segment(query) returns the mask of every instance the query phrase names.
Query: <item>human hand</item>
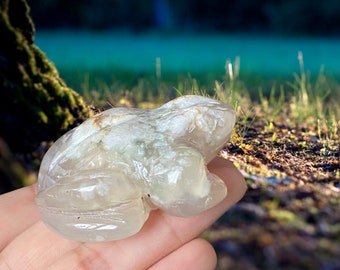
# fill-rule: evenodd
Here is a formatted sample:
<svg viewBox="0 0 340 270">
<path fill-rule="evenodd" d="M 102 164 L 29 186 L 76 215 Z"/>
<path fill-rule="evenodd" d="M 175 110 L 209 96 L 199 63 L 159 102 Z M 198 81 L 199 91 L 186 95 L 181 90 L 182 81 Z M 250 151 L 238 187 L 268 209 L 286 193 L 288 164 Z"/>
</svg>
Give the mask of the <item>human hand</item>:
<svg viewBox="0 0 340 270">
<path fill-rule="evenodd" d="M 170 216 L 159 210 L 153 211 L 140 232 L 130 237 L 117 241 L 96 243 L 72 241 L 62 238 L 48 229 L 40 219 L 35 200 L 37 189 L 35 184 L 0 196 L 1 229 L 0 234 L 0 269 L 120 269 L 210 269 L 214 269 L 217 259 L 213 247 L 206 241 L 197 237 L 243 196 L 246 190 L 246 186 L 242 176 L 230 161 L 219 158 L 215 158 L 208 166 L 209 170 L 225 181 L 228 189 L 228 196 L 216 206 L 194 217 L 186 218 Z"/>
</svg>

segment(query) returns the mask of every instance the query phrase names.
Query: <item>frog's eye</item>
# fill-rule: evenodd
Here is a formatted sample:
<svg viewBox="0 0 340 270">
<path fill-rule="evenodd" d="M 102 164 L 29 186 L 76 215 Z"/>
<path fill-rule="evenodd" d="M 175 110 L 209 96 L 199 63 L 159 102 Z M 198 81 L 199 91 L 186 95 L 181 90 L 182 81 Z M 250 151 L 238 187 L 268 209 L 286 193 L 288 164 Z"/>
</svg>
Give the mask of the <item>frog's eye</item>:
<svg viewBox="0 0 340 270">
<path fill-rule="evenodd" d="M 47 152 L 42 162 L 39 174 L 37 204 L 43 220 L 50 228 L 66 238 L 81 241 L 106 241 L 125 238 L 138 232 L 148 217 L 151 210 L 159 208 L 171 215 L 188 216 L 197 214 L 217 204 L 226 196 L 226 187 L 218 177 L 208 172 L 206 165 L 214 157 L 229 138 L 235 121 L 234 113 L 230 107 L 220 102 L 202 96 L 183 96 L 164 105 L 158 109 L 148 110 L 116 108 L 105 111 L 91 118 L 59 139 Z"/>
</svg>

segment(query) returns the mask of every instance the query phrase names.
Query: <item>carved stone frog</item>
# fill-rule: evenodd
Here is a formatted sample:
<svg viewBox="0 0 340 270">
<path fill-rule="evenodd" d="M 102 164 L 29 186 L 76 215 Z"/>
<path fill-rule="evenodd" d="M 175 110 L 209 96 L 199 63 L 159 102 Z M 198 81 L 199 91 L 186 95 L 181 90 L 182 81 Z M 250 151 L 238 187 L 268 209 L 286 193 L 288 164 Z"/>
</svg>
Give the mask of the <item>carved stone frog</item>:
<svg viewBox="0 0 340 270">
<path fill-rule="evenodd" d="M 156 109 L 148 110 L 125 108 L 112 108 L 96 115 L 59 138 L 46 154 L 42 162 L 39 174 L 37 204 L 43 220 L 51 229 L 66 238 L 79 241 L 105 241 L 121 239 L 137 233 L 141 228 L 148 217 L 151 210 L 159 208 L 169 214 L 183 217 L 195 215 L 216 205 L 227 195 L 226 185 L 216 175 L 209 173 L 206 166 L 218 153 L 230 137 L 235 121 L 235 115 L 231 107 L 221 102 L 206 97 L 190 95 L 177 98 Z"/>
</svg>

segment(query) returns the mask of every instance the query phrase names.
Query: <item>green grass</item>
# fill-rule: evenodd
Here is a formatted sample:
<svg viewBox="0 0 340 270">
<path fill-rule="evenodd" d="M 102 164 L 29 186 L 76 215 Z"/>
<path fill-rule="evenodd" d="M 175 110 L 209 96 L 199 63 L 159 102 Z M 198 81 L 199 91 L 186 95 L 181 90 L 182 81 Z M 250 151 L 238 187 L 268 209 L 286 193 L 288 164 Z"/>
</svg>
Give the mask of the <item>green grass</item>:
<svg viewBox="0 0 340 270">
<path fill-rule="evenodd" d="M 95 71 L 91 73 L 82 73 L 74 74 L 61 72 L 66 81 L 82 95 L 88 103 L 101 110 L 111 107 L 120 106 L 151 108 L 156 107 L 180 95 L 189 94 L 197 94 L 210 96 L 229 104 L 235 109 L 239 121 L 246 121 L 256 116 L 262 115 L 268 122 L 279 121 L 290 125 L 301 124 L 316 127 L 319 138 L 325 140 L 333 139 L 338 136 L 340 113 L 340 82 L 329 76 L 325 75 L 322 66 L 317 76 L 312 76 L 309 71 L 305 70 L 302 52 L 298 52 L 298 57 L 300 69 L 300 73 L 292 73 L 291 79 L 273 78 L 259 77 L 258 75 L 250 76 L 242 75 L 240 68 L 240 60 L 238 56 L 233 62 L 227 59 L 225 67 L 225 74 L 199 74 L 195 76 L 188 74 L 162 74 L 160 63 L 156 68 L 155 74 L 135 74 L 123 71 L 107 72 Z"/>
</svg>

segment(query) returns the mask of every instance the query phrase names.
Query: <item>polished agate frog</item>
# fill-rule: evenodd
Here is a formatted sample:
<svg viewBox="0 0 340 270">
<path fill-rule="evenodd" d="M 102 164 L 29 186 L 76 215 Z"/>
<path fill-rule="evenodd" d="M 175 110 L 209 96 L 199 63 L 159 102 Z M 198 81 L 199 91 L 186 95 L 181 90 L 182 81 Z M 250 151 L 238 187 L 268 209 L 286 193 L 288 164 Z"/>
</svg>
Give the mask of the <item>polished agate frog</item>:
<svg viewBox="0 0 340 270">
<path fill-rule="evenodd" d="M 111 108 L 90 118 L 58 139 L 46 153 L 41 164 L 38 179 L 37 205 L 43 221 L 54 231 L 66 238 L 79 241 L 107 241 L 121 239 L 137 233 L 142 227 L 152 210 L 159 209 L 170 215 L 185 217 L 196 215 L 214 206 L 226 197 L 227 191 L 225 184 L 219 177 L 209 172 L 206 166 L 218 153 L 230 137 L 235 121 L 235 114 L 231 107 L 219 101 L 201 96 L 190 95 L 177 98 L 156 109 L 146 110 L 131 108 Z"/>
</svg>

